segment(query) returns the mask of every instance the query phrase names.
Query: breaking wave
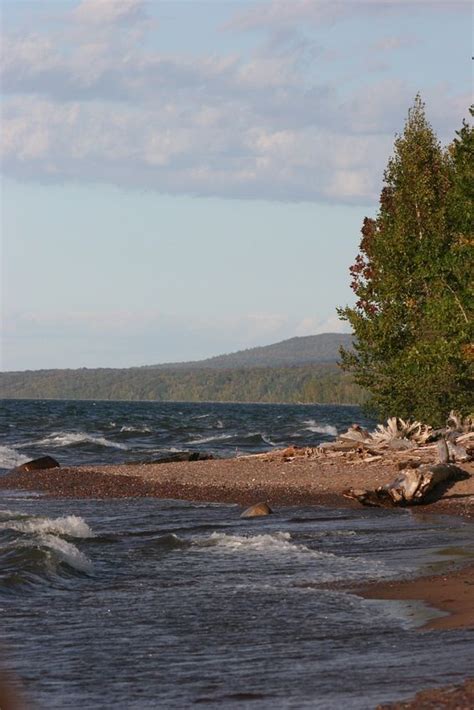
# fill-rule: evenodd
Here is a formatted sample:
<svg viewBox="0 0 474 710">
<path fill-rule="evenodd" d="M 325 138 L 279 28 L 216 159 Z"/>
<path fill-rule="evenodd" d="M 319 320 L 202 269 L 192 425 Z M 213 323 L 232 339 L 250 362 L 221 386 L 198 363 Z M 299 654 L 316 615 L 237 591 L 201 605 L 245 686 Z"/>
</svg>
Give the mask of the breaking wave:
<svg viewBox="0 0 474 710">
<path fill-rule="evenodd" d="M 236 535 L 224 533 L 213 532 L 210 536 L 196 540 L 194 544 L 204 547 L 218 547 L 233 551 L 269 552 L 290 553 L 300 552 L 305 553 L 315 554 L 319 556 L 324 553 L 317 553 L 302 545 L 298 545 L 292 542 L 290 533 L 286 532 L 278 532 L 270 534 L 250 535 Z"/>
<path fill-rule="evenodd" d="M 56 562 L 63 563 L 76 570 L 82 572 L 91 573 L 93 568 L 92 564 L 85 554 L 78 549 L 75 545 L 54 535 L 44 534 L 39 536 L 39 545 L 45 547 L 50 553 L 49 559 L 55 565 Z"/>
<path fill-rule="evenodd" d="M 104 437 L 90 435 L 84 432 L 60 432 L 52 432 L 50 435 L 38 441 L 22 444 L 20 448 L 24 448 L 33 446 L 63 447 L 85 444 L 93 444 L 98 446 L 114 448 L 124 450 L 129 449 L 126 445 L 109 440 Z"/>
<path fill-rule="evenodd" d="M 85 539 L 95 537 L 94 533 L 85 521 L 80 517 L 73 515 L 56 518 L 34 517 L 13 511 L 2 510 L 0 514 L 3 520 L 0 524 L 0 589 L 7 592 L 20 586 L 42 583 L 48 580 L 79 573 L 90 574 L 93 570 L 92 562 L 70 539 Z"/>
<path fill-rule="evenodd" d="M 10 469 L 20 465 L 30 460 L 29 458 L 21 454 L 12 447 L 6 446 L 0 446 L 0 469 Z"/>
<path fill-rule="evenodd" d="M 121 433 L 151 433 L 152 430 L 150 428 L 145 426 L 143 427 L 126 426 L 122 426 L 120 430 Z"/>
<path fill-rule="evenodd" d="M 0 530 L 4 530 L 8 529 L 23 533 L 37 534 L 50 534 L 69 537 L 80 538 L 90 538 L 95 536 L 88 524 L 80 517 L 74 515 L 70 515 L 54 519 L 47 518 L 11 519 L 0 523 Z"/>
<path fill-rule="evenodd" d="M 302 423 L 306 424 L 305 430 L 315 433 L 325 434 L 332 436 L 337 436 L 338 432 L 335 426 L 332 425 L 319 423 L 312 419 L 310 419 L 305 421 Z"/>
<path fill-rule="evenodd" d="M 216 441 L 220 441 L 227 440 L 233 438 L 233 436 L 229 434 L 223 434 L 221 435 L 213 436 L 194 439 L 187 442 L 188 444 L 193 445 L 197 445 L 205 443 L 210 443 Z"/>
</svg>

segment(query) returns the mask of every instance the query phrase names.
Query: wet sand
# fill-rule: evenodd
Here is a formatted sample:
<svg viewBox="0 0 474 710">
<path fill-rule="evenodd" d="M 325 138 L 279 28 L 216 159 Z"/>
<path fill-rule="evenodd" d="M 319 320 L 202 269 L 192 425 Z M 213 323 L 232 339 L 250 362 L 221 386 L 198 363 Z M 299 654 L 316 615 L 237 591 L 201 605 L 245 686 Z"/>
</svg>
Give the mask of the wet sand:
<svg viewBox="0 0 474 710">
<path fill-rule="evenodd" d="M 405 701 L 399 701 L 378 706 L 375 710 L 472 710 L 474 707 L 474 679 L 467 679 L 462 685 L 458 685 L 420 691 L 413 699 Z"/>
<path fill-rule="evenodd" d="M 446 612 L 446 616 L 434 618 L 421 628 L 425 630 L 436 630 L 460 628 L 474 628 L 474 563 L 460 569 L 448 571 L 442 574 L 428 576 L 405 581 L 391 581 L 372 583 L 352 589 L 357 594 L 369 599 L 421 600 L 433 607 Z"/>
</svg>

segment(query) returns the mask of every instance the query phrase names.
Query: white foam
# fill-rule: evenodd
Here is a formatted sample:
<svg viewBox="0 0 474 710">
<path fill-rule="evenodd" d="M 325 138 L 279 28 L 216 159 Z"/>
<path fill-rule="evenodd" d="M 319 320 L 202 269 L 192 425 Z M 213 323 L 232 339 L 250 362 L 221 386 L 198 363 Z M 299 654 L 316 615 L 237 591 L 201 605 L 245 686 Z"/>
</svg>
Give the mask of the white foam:
<svg viewBox="0 0 474 710">
<path fill-rule="evenodd" d="M 10 469 L 25 463 L 31 459 L 16 451 L 13 447 L 5 446 L 0 446 L 0 468 Z"/>
<path fill-rule="evenodd" d="M 0 523 L 0 529 L 9 529 L 24 533 L 61 535 L 78 538 L 90 538 L 95 536 L 88 524 L 80 516 L 70 515 L 54 519 L 46 518 L 31 518 L 27 520 L 11 520 Z"/>
<path fill-rule="evenodd" d="M 136 433 L 147 433 L 151 432 L 151 428 L 145 427 L 139 428 L 131 426 L 122 426 L 120 430 L 121 433 L 125 432 Z"/>
<path fill-rule="evenodd" d="M 33 445 L 37 446 L 60 447 L 83 443 L 92 443 L 101 446 L 115 448 L 127 451 L 128 447 L 120 443 L 111 441 L 103 437 L 98 437 L 90 435 L 84 432 L 63 432 L 54 432 L 45 438 L 38 441 L 24 443 L 18 448 L 24 448 Z"/>
<path fill-rule="evenodd" d="M 316 583 L 344 580 L 357 580 L 373 578 L 383 579 L 394 575 L 381 561 L 364 559 L 357 557 L 341 556 L 328 552 L 309 548 L 304 545 L 293 542 L 289 532 L 276 532 L 271 534 L 249 535 L 237 535 L 215 532 L 206 537 L 194 539 L 193 544 L 204 552 L 210 548 L 216 548 L 222 553 L 260 555 L 274 558 L 276 563 L 278 558 L 290 556 L 297 559 L 301 562 L 307 561 L 309 566 L 304 565 L 301 572 L 295 574 L 291 583 L 303 587 L 307 585 L 312 589 Z"/>
<path fill-rule="evenodd" d="M 306 420 L 302 423 L 307 424 L 305 429 L 314 433 L 326 434 L 333 436 L 337 436 L 338 433 L 336 427 L 328 424 L 319 423 L 312 419 Z"/>
<path fill-rule="evenodd" d="M 0 510 L 0 519 L 4 519 L 8 520 L 13 518 L 16 519 L 20 519 L 28 517 L 27 515 L 19 512 L 4 508 Z"/>
<path fill-rule="evenodd" d="M 55 536 L 55 535 L 43 534 L 39 536 L 39 541 L 41 545 L 46 547 L 53 551 L 59 560 L 80 571 L 88 573 L 92 572 L 93 566 L 91 562 L 84 553 L 83 553 L 73 544 Z"/>
<path fill-rule="evenodd" d="M 232 551 L 295 553 L 295 552 L 308 553 L 319 557 L 324 554 L 312 550 L 302 545 L 297 545 L 291 542 L 291 535 L 287 532 L 277 532 L 272 534 L 248 535 L 236 535 L 214 532 L 210 536 L 196 540 L 195 543 L 202 547 L 217 547 Z"/>
<path fill-rule="evenodd" d="M 216 441 L 226 440 L 232 438 L 232 435 L 227 434 L 224 434 L 220 435 L 208 437 L 205 437 L 192 440 L 187 442 L 189 444 L 199 444 L 208 443 Z"/>
</svg>

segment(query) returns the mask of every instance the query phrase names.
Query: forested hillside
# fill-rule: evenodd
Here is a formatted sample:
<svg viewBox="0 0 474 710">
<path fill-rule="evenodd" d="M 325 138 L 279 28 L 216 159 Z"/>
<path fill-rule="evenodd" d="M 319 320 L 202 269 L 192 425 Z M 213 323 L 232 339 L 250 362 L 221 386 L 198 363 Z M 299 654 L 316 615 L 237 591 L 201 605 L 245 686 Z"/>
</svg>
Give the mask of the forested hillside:
<svg viewBox="0 0 474 710">
<path fill-rule="evenodd" d="M 227 370 L 192 369 L 188 370 L 158 370 L 151 368 L 51 370 L 1 373 L 0 378 L 0 398 L 28 398 L 180 401 L 288 402 L 359 403 L 363 400 L 362 390 L 354 384 L 351 377 L 340 372 L 336 364 L 298 366 L 282 368 L 267 368 L 263 367 Z"/>
<path fill-rule="evenodd" d="M 352 335 L 326 333 L 313 336 L 298 337 L 267 346 L 249 349 L 196 362 L 118 369 L 61 369 L 0 373 L 0 398 L 88 399 L 122 400 L 192 401 L 362 403 L 363 391 L 353 383 L 352 377 L 341 372 L 337 364 L 340 347 L 352 348 Z"/>
<path fill-rule="evenodd" d="M 162 369 L 188 369 L 192 368 L 221 369 L 226 369 L 260 367 L 280 367 L 319 363 L 333 363 L 339 361 L 339 353 L 341 346 L 348 351 L 352 350 L 353 336 L 349 334 L 329 333 L 316 334 L 318 335 L 296 337 L 266 346 L 256 347 L 213 357 L 201 361 L 155 365 L 150 367 Z"/>
</svg>

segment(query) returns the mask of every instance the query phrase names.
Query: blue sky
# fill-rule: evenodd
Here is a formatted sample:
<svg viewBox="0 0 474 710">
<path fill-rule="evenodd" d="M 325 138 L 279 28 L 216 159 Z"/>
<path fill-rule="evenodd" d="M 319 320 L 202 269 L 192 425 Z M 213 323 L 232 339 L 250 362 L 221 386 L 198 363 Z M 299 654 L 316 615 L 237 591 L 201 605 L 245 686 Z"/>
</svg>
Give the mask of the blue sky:
<svg viewBox="0 0 474 710">
<path fill-rule="evenodd" d="M 66 367 L 125 366 L 194 359 L 300 335 L 343 330 L 334 308 L 352 301 L 347 270 L 357 251 L 362 216 L 376 212 L 384 167 L 417 90 L 426 102 L 427 113 L 443 144 L 451 140 L 471 101 L 471 4 L 462 2 L 359 1 L 333 2 L 306 0 L 267 2 L 102 0 L 3 3 L 2 114 L 2 370 Z"/>
</svg>

